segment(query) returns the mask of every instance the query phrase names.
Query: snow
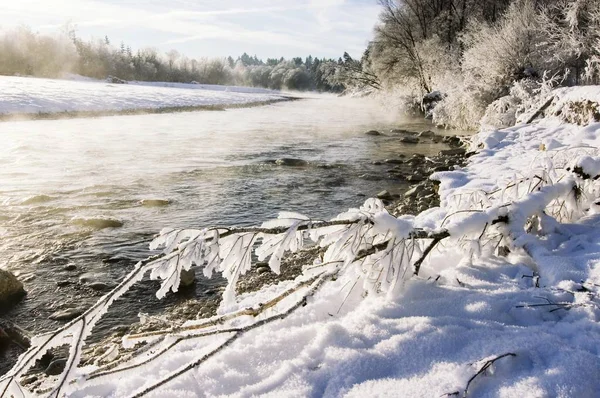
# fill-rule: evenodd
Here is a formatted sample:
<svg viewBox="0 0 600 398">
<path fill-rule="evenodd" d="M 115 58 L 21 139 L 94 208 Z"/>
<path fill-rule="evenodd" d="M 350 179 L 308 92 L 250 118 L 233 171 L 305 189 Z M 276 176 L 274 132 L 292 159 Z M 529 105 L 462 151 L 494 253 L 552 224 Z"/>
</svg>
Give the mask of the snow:
<svg viewBox="0 0 600 398">
<path fill-rule="evenodd" d="M 79 79 L 59 80 L 25 77 L 16 77 L 0 76 L 0 115 L 72 112 L 102 112 L 153 109 L 175 107 L 191 107 L 215 105 L 242 105 L 283 99 L 282 93 L 270 90 L 240 87 L 152 82 L 132 82 L 128 84 L 115 84 L 102 81 Z"/>
<path fill-rule="evenodd" d="M 349 244 L 358 235 L 376 245 L 381 234 L 403 241 L 415 227 L 434 232 L 449 231 L 451 236 L 431 251 L 418 276 L 397 278 L 405 263 L 405 249 L 421 250 L 417 243 L 405 243 L 395 265 L 384 266 L 384 260 L 398 249 L 389 246 L 374 256 L 378 261 L 358 265 L 329 280 L 342 265 L 325 266 L 321 274 L 308 275 L 235 298 L 226 310 L 233 315 L 203 326 L 199 321 L 188 322 L 180 332 L 173 330 L 173 336 L 196 336 L 182 341 L 161 358 L 117 375 L 109 375 L 71 385 L 71 396 L 133 396 L 167 375 L 182 374 L 146 395 L 155 397 L 212 396 L 253 397 L 430 397 L 453 396 L 496 397 L 597 397 L 600 390 L 600 299 L 600 212 L 595 203 L 600 193 L 594 180 L 582 179 L 567 169 L 575 164 L 595 175 L 599 171 L 600 123 L 583 126 L 565 123 L 550 115 L 536 123 L 478 133 L 470 144 L 479 151 L 464 169 L 434 174 L 440 185 L 441 207 L 410 217 L 395 219 L 385 213 L 379 201 L 370 198 L 363 207 L 343 213 L 335 220 L 356 220 L 356 224 L 328 227 L 326 237 L 331 244 L 323 261 L 355 257 L 366 246 Z M 394 266 L 396 279 L 389 283 L 395 295 L 381 295 L 372 286 L 367 295 L 358 283 L 362 268 L 372 267 L 367 274 Z M 309 222 L 304 216 L 287 213 L 270 225 L 295 227 Z M 284 250 L 296 249 L 295 228 L 277 238 Z M 293 292 L 256 316 L 244 310 L 248 308 L 259 309 L 286 290 Z M 170 229 L 156 242 L 170 247 L 182 244 Z M 235 251 L 242 253 L 255 242 L 251 236 L 245 244 L 228 243 L 226 257 Z M 167 337 L 147 355 L 174 343 L 174 337 Z M 581 89 L 586 96 L 600 94 L 599 87 Z M 291 311 L 301 296 L 306 296 L 306 303 Z M 487 371 L 475 377 L 488 361 L 494 361 Z M 507 255 L 496 255 L 498 246 L 506 246 Z M 275 246 L 267 246 L 264 254 L 276 252 Z M 186 231 L 188 238 L 198 232 Z"/>
</svg>

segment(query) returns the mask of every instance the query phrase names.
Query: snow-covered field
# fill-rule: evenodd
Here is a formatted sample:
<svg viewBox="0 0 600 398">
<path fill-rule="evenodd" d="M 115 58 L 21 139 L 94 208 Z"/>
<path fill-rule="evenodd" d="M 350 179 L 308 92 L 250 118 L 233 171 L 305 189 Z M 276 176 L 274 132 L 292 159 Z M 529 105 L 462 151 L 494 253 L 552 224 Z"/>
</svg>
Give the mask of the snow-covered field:
<svg viewBox="0 0 600 398">
<path fill-rule="evenodd" d="M 132 110 L 145 110 L 165 108 L 244 105 L 282 99 L 282 93 L 274 91 L 254 88 L 154 82 L 135 82 L 128 84 L 117 84 L 86 79 L 70 80 L 59 80 L 25 77 L 16 77 L 0 76 L 0 115 L 72 112 L 104 112 Z"/>
<path fill-rule="evenodd" d="M 236 298 L 238 303 L 220 308 L 226 312 L 249 307 L 259 308 L 287 289 L 298 287 L 259 316 L 239 315 L 202 328 L 199 321 L 193 321 L 129 363 L 130 369 L 119 373 L 94 374 L 94 366 L 80 370 L 92 378 L 70 385 L 72 396 L 114 396 L 194 397 L 199 396 L 346 397 L 600 397 L 600 220 L 596 177 L 600 172 L 600 122 L 582 126 L 564 123 L 553 116 L 537 122 L 497 131 L 484 131 L 475 136 L 471 145 L 479 151 L 464 169 L 433 175 L 441 181 L 442 207 L 392 221 L 373 201 L 361 214 L 378 211 L 371 219 L 375 229 L 403 240 L 413 229 L 448 235 L 436 246 L 424 262 L 419 275 L 411 277 L 412 269 L 404 269 L 404 281 L 395 275 L 398 285 L 384 278 L 372 287 L 373 279 L 404 261 L 404 253 L 386 266 L 382 258 L 348 267 L 331 281 L 285 318 L 260 323 L 291 307 L 308 285 L 315 287 L 314 270 L 297 280 Z M 600 98 L 600 87 L 579 92 L 568 91 L 569 98 Z M 169 260 L 152 272 L 168 274 Z M 329 249 L 321 266 L 333 268 L 326 256 L 333 256 Z M 200 332 L 195 338 L 181 341 L 181 337 Z M 185 232 L 192 240 L 202 232 Z M 76 333 L 77 321 L 73 321 L 70 333 Z M 156 341 L 150 334 L 138 340 Z M 385 295 L 376 294 L 379 289 L 389 289 Z M 117 356 L 116 347 L 105 354 Z M 343 217 L 359 217 L 357 211 Z M 173 236 L 165 241 L 173 246 Z M 161 347 L 171 347 L 161 355 Z M 371 285 L 368 296 L 362 292 Z M 364 276 L 363 267 L 372 271 Z"/>
</svg>

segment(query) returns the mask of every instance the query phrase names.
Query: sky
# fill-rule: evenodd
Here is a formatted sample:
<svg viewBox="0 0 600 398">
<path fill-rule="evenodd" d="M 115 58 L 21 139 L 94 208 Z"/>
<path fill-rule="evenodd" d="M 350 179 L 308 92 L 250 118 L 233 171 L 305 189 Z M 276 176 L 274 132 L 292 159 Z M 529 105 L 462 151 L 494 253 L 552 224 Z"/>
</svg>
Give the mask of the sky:
<svg viewBox="0 0 600 398">
<path fill-rule="evenodd" d="M 46 33 L 58 32 L 68 23 L 75 26 L 78 36 L 84 39 L 109 37 L 113 44 L 119 45 L 121 41 L 135 49 L 153 47 L 165 52 L 172 49 L 193 58 L 208 57 L 238 56 L 244 52 L 263 58 L 275 58 L 314 55 L 312 56 L 338 58 L 345 51 L 356 57 L 360 57 L 370 39 L 380 8 L 375 0 L 145 0 L 0 0 L 0 29 L 9 29 L 25 24 L 35 32 Z"/>
</svg>

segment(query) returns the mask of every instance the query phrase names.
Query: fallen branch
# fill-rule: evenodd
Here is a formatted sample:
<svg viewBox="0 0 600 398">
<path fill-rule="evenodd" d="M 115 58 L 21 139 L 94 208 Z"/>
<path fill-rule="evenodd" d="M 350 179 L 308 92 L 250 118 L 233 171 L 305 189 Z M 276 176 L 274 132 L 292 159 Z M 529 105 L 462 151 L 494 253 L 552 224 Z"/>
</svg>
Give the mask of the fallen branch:
<svg viewBox="0 0 600 398">
<path fill-rule="evenodd" d="M 269 318 L 264 319 L 260 321 L 245 327 L 237 329 L 231 329 L 228 331 L 236 333 L 218 347 L 209 353 L 202 356 L 195 361 L 188 364 L 168 375 L 156 383 L 130 396 L 130 398 L 139 398 L 151 392 L 173 380 L 179 376 L 195 368 L 228 346 L 245 333 L 251 330 L 276 320 L 280 320 L 285 318 L 299 308 L 306 304 L 306 299 L 311 296 L 331 277 L 336 273 L 330 272 L 317 278 L 310 290 L 296 303 L 285 311 Z"/>
<path fill-rule="evenodd" d="M 530 124 L 531 123 L 538 117 L 551 105 L 555 98 L 555 96 L 550 96 L 546 101 L 541 107 L 537 109 L 535 113 L 529 118 L 527 119 L 526 124 Z"/>
<path fill-rule="evenodd" d="M 434 238 L 424 251 L 421 256 L 414 264 L 414 275 L 418 276 L 419 274 L 420 268 L 422 264 L 425 259 L 433 249 L 444 237 L 439 236 L 435 238 Z"/>
<path fill-rule="evenodd" d="M 467 398 L 469 389 L 474 380 L 480 375 L 484 373 L 497 361 L 508 356 L 514 357 L 518 356 L 514 353 L 506 353 L 501 355 L 487 361 L 484 364 L 475 375 L 474 375 L 468 380 L 467 384 L 463 393 L 463 398 Z M 453 396 L 454 394 L 448 394 Z"/>
</svg>

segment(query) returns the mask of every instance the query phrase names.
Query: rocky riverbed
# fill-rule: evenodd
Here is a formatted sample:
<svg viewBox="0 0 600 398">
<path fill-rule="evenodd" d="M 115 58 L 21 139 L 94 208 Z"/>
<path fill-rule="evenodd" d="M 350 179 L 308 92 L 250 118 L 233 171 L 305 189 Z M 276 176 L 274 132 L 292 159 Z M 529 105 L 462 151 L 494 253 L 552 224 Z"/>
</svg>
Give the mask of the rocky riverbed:
<svg viewBox="0 0 600 398">
<path fill-rule="evenodd" d="M 374 139 L 383 136 L 387 139 L 393 138 L 406 145 L 413 145 L 416 153 L 410 156 L 400 154 L 384 159 L 373 161 L 369 168 L 371 174 L 374 167 L 381 180 L 382 189 L 376 196 L 382 200 L 393 215 L 407 214 L 415 214 L 439 204 L 436 183 L 428 178 L 434 172 L 447 171 L 463 165 L 468 157 L 461 138 L 454 136 L 442 136 L 430 131 L 417 132 L 405 130 L 393 130 L 386 132 L 372 130 L 365 133 Z M 88 346 L 83 354 L 83 363 L 100 363 L 112 361 L 118 356 L 128 354 L 122 349 L 116 350 L 123 334 L 161 329 L 181 322 L 186 319 L 206 318 L 215 315 L 222 289 L 218 284 L 214 287 L 208 289 L 202 297 L 191 297 L 168 308 L 162 314 L 142 316 L 139 323 L 131 325 L 116 325 L 102 339 Z M 257 290 L 263 286 L 285 280 L 293 279 L 301 273 L 303 264 L 310 263 L 320 253 L 320 249 L 315 247 L 289 256 L 282 265 L 282 275 L 277 275 L 271 272 L 266 263 L 260 263 L 238 281 L 237 289 L 239 293 Z M 0 347 L 3 351 L 4 358 L 0 367 L 0 374 L 4 373 L 16 359 L 16 355 L 26 348 L 27 333 L 15 325 L 4 324 L 0 326 Z M 31 372 L 24 384 L 34 391 L 43 378 L 60 372 L 68 351 L 60 348 L 48 353 Z M 447 149 L 440 151 L 436 156 L 418 154 L 419 143 L 447 143 Z M 82 310 L 78 308 L 67 308 L 52 315 L 57 319 L 66 321 L 79 315 Z M 388 188 L 385 183 L 390 180 L 399 180 L 407 182 L 407 189 L 400 191 Z M 111 286 L 97 286 L 99 292 L 107 290 Z M 364 178 L 374 178 L 377 176 L 365 175 Z M 106 355 L 111 350 L 117 353 Z M 189 280 L 187 284 L 193 284 L 193 280 Z M 184 295 L 187 290 L 182 289 Z"/>
</svg>

